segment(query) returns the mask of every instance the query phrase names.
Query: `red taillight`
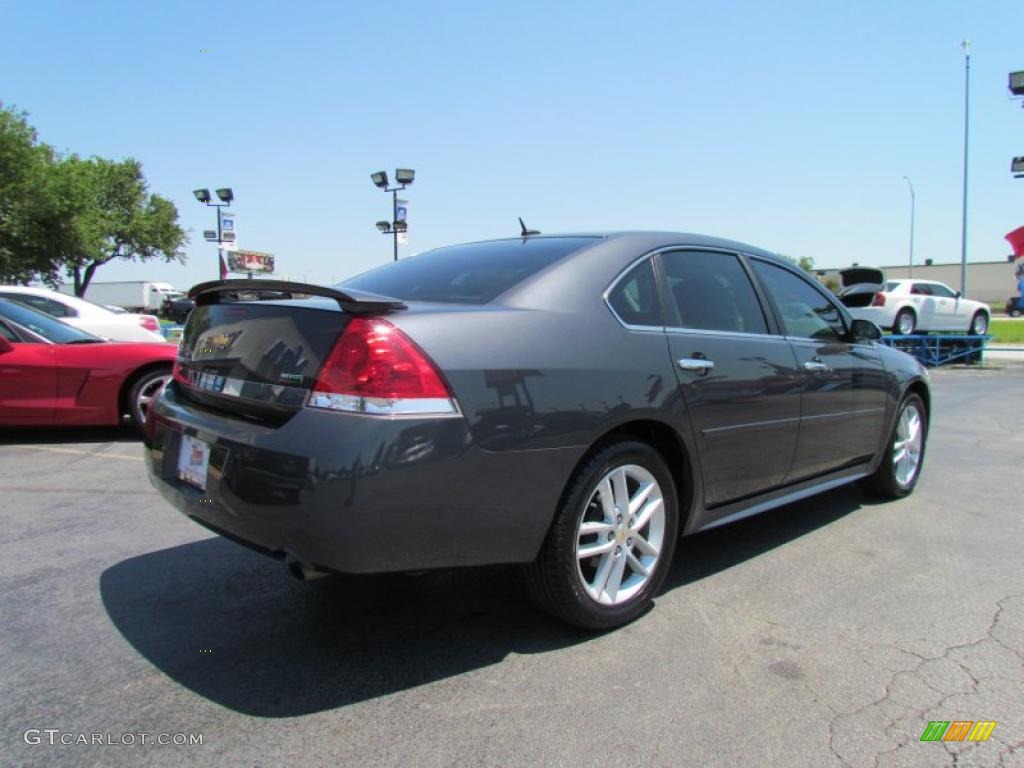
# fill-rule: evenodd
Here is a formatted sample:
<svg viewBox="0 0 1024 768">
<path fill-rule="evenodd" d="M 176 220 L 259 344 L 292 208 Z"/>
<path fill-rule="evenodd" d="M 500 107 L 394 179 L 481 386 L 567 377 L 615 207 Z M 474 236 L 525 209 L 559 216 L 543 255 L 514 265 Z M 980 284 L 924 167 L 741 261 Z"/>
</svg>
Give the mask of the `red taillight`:
<svg viewBox="0 0 1024 768">
<path fill-rule="evenodd" d="M 884 293 L 879 292 L 874 294 L 874 296 L 870 306 L 877 307 L 885 306 L 886 301 Z"/>
<path fill-rule="evenodd" d="M 139 324 L 148 330 L 158 333 L 160 332 L 160 326 L 158 321 L 153 317 L 151 316 L 139 315 Z"/>
<path fill-rule="evenodd" d="M 448 389 L 434 364 L 402 331 L 386 320 L 379 318 L 354 317 L 331 350 L 320 369 L 310 399 L 310 406 L 340 410 L 384 414 L 421 413 L 455 413 L 455 407 Z"/>
</svg>

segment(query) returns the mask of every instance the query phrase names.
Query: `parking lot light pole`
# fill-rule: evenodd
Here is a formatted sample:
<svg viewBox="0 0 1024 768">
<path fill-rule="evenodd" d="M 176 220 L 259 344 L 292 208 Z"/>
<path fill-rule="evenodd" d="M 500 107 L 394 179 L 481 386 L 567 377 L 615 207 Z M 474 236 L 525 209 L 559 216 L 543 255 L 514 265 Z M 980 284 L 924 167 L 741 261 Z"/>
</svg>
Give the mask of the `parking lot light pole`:
<svg viewBox="0 0 1024 768">
<path fill-rule="evenodd" d="M 222 279 L 222 274 L 221 265 L 223 237 L 221 217 L 221 208 L 229 207 L 233 199 L 233 190 L 230 188 L 220 188 L 215 190 L 217 196 L 222 202 L 213 204 L 209 189 L 203 188 L 194 190 L 193 194 L 199 202 L 203 203 L 209 207 L 213 207 L 217 209 L 217 219 L 216 240 L 218 247 L 217 279 Z M 211 237 L 207 239 L 212 241 Z"/>
<path fill-rule="evenodd" d="M 382 234 L 391 234 L 393 238 L 393 257 L 396 262 L 398 258 L 398 234 L 407 231 L 407 222 L 398 220 L 397 191 L 403 190 L 414 182 L 415 174 L 414 169 L 396 169 L 395 173 L 396 179 L 396 187 L 390 187 L 388 177 L 385 171 L 376 172 L 371 174 L 371 179 L 375 185 L 383 191 L 392 193 L 393 208 L 391 221 L 377 221 L 376 226 Z"/>
<path fill-rule="evenodd" d="M 914 252 L 914 241 L 915 211 L 916 203 L 915 194 L 911 179 L 907 176 L 902 177 L 907 181 L 911 200 L 910 225 L 909 255 L 908 264 L 908 277 L 912 277 L 913 260 Z"/>
<path fill-rule="evenodd" d="M 964 39 L 961 43 L 965 58 L 964 101 L 964 131 L 963 164 L 962 220 L 960 288 L 962 295 L 966 296 L 967 288 L 966 268 L 967 258 L 967 221 L 968 199 L 968 157 L 969 135 L 969 84 L 970 62 L 970 42 Z"/>
</svg>

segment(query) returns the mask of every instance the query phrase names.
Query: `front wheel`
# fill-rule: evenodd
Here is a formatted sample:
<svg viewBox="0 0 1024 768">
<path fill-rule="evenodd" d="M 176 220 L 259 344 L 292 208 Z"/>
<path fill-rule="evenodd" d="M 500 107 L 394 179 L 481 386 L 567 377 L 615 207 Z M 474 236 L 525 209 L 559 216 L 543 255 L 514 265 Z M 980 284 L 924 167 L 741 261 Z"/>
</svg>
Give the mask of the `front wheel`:
<svg viewBox="0 0 1024 768">
<path fill-rule="evenodd" d="M 589 629 L 606 629 L 624 624 L 640 616 L 665 581 L 678 534 L 678 504 L 672 475 L 658 452 L 645 443 L 624 440 L 603 448 L 578 469 L 571 480 L 537 560 L 526 568 L 525 579 L 530 597 L 544 610 L 570 624 Z"/>
<path fill-rule="evenodd" d="M 159 366 L 145 372 L 136 379 L 129 390 L 127 402 L 130 417 L 135 427 L 140 431 L 144 430 L 146 418 L 152 401 L 172 377 L 171 366 Z"/>
<path fill-rule="evenodd" d="M 987 332 L 989 323 L 988 316 L 983 312 L 980 311 L 975 313 L 969 329 L 969 335 L 982 336 Z"/>
<path fill-rule="evenodd" d="M 908 394 L 902 402 L 882 459 L 875 473 L 861 482 L 867 491 L 881 498 L 894 499 L 905 497 L 912 492 L 918 480 L 923 462 L 927 435 L 927 414 L 922 399 L 916 394 Z"/>
</svg>

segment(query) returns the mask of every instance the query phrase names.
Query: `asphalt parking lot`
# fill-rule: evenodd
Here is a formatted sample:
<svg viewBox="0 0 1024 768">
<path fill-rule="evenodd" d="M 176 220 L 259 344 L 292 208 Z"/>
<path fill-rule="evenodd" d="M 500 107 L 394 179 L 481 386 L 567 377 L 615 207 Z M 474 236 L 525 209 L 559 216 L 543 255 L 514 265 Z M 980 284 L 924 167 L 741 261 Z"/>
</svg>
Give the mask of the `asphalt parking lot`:
<svg viewBox="0 0 1024 768">
<path fill-rule="evenodd" d="M 278 563 L 211 535 L 162 503 L 145 478 L 139 441 L 118 429 L 0 435 L 0 515 L 5 556 L 0 565 L 0 764 L 33 766 L 138 765 L 388 765 L 887 766 L 1024 765 L 1024 489 L 1024 365 L 1008 362 L 996 369 L 935 371 L 932 429 L 923 476 L 915 496 L 897 503 L 876 504 L 851 487 L 683 541 L 667 587 L 652 612 L 622 630 L 594 636 L 554 624 L 526 602 L 512 568 L 297 582 Z M 920 742 L 929 720 L 998 721 L 986 743 Z M 201 735 L 202 744 L 141 744 L 145 740 Z"/>
</svg>

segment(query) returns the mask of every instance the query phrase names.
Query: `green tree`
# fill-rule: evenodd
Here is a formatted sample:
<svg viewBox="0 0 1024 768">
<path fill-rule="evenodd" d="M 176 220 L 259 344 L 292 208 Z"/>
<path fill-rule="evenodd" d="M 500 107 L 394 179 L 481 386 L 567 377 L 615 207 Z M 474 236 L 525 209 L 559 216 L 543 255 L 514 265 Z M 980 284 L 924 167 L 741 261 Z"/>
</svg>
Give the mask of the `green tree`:
<svg viewBox="0 0 1024 768">
<path fill-rule="evenodd" d="M 82 296 L 99 267 L 116 259 L 145 261 L 152 259 L 183 262 L 187 236 L 178 224 L 178 211 L 171 201 L 150 192 L 140 163 L 133 159 L 113 161 L 95 157 L 86 160 L 74 155 L 59 158 L 50 147 L 40 142 L 23 114 L 0 104 L 0 281 L 26 283 L 36 278 L 55 286 L 60 281 L 62 272 L 73 279 L 76 295 Z"/>
<path fill-rule="evenodd" d="M 73 280 L 75 295 L 83 295 L 99 267 L 116 259 L 144 261 L 155 259 L 185 263 L 183 249 L 188 237 L 178 224 L 178 213 L 175 205 L 164 197 L 150 193 L 140 163 L 132 158 L 117 162 L 95 157 L 87 160 L 72 156 L 60 162 L 58 186 L 75 202 L 72 214 L 75 249 L 64 254 L 61 263 Z"/>
<path fill-rule="evenodd" d="M 786 254 L 779 254 L 784 258 L 788 260 L 795 265 L 808 272 L 813 273 L 814 271 L 814 258 L 806 256 L 797 257 L 793 257 Z"/>
<path fill-rule="evenodd" d="M 60 242 L 68 232 L 59 222 L 59 203 L 53 183 L 54 153 L 50 147 L 39 142 L 35 131 L 27 122 L 25 114 L 0 103 L 0 281 L 24 283 L 39 276 L 52 282 L 58 278 L 59 268 L 54 258 L 60 251 Z"/>
</svg>

